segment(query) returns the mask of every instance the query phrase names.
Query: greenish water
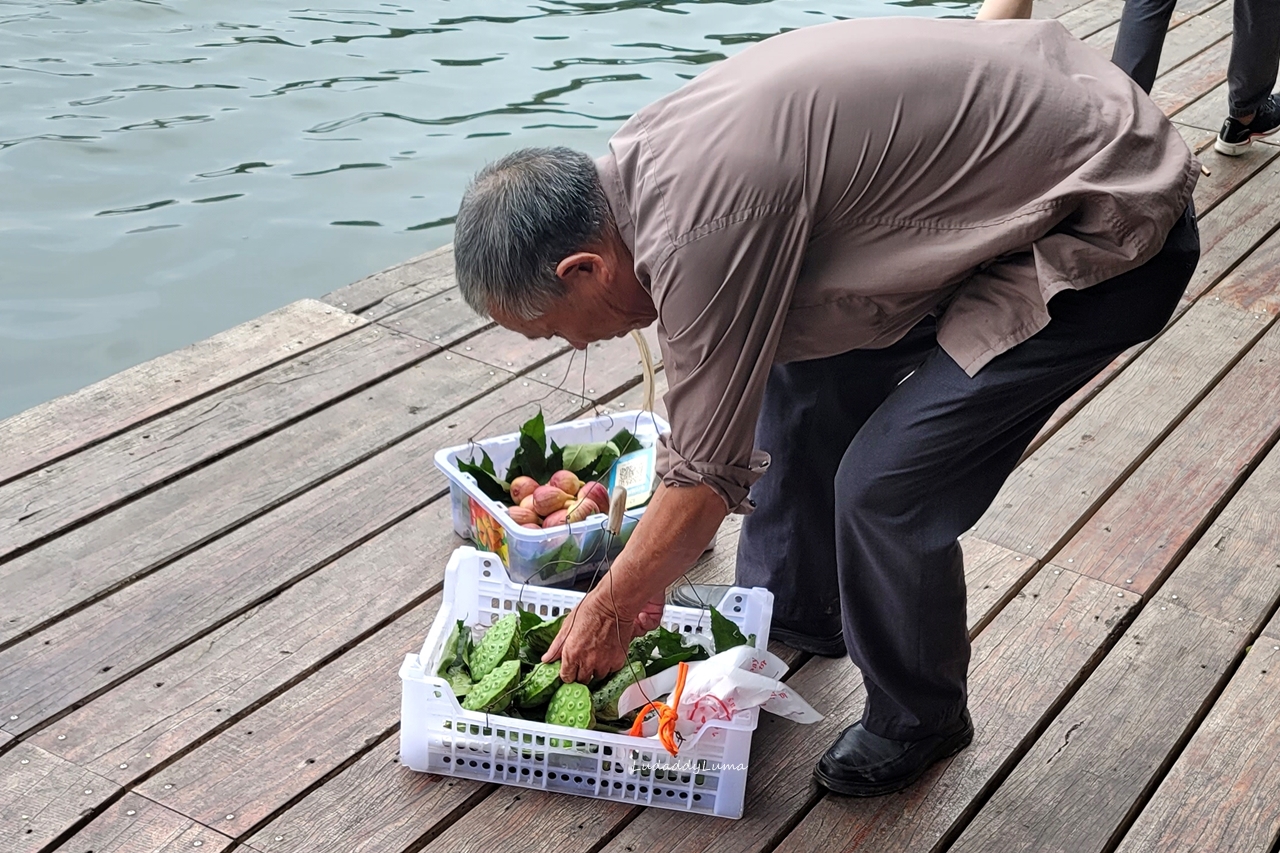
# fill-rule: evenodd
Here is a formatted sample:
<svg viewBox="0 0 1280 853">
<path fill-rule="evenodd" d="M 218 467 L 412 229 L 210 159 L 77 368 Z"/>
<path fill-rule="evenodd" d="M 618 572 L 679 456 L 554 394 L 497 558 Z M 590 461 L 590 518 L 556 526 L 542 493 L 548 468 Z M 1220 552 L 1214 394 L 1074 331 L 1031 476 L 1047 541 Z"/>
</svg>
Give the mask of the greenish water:
<svg viewBox="0 0 1280 853">
<path fill-rule="evenodd" d="M 313 297 L 449 241 L 457 199 L 468 176 L 487 160 L 524 145 L 565 144 L 596 154 L 627 115 L 735 51 L 780 31 L 853 16 L 972 14 L 977 4 L 912 0 L 615 0 L 611 2 L 552 0 L 428 0 L 416 3 L 338 1 L 335 5 L 307 6 L 305 1 L 0 0 L 0 418 L 304 297 Z"/>
</svg>

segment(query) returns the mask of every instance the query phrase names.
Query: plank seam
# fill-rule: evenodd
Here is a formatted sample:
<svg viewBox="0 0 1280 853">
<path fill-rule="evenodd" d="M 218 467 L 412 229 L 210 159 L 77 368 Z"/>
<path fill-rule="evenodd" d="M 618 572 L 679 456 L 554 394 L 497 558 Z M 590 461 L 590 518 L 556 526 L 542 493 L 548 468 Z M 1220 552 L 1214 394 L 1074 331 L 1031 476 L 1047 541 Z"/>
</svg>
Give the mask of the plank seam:
<svg viewBox="0 0 1280 853">
<path fill-rule="evenodd" d="M 981 810 L 1022 761 L 1119 642 L 1140 613 L 1143 604 L 1141 599 L 1129 608 L 1058 696 L 1045 711 L 1035 725 L 1011 752 L 931 849 L 931 853 L 944 853 L 952 847 Z M 1096 581 L 1120 592 L 1125 592 L 1114 585 Z"/>
<path fill-rule="evenodd" d="M 179 560 L 251 523 L 409 439 L 418 433 L 439 423 L 514 381 L 524 374 L 510 374 L 510 379 L 463 401 L 456 406 L 351 460 L 344 465 L 325 473 L 224 527 L 176 551 L 66 609 L 25 631 L 0 643 L 0 652 L 27 639 L 133 584 L 171 565 Z M 540 363 L 528 369 L 535 369 Z"/>
<path fill-rule="evenodd" d="M 1060 552 L 1101 507 L 1160 446 L 1165 440 L 1199 405 L 1220 383 L 1223 379 L 1254 347 L 1258 342 L 1276 323 L 1278 318 L 1273 315 L 1261 329 L 1242 345 L 1240 349 L 1170 421 L 1148 444 L 1136 458 L 1132 460 L 1076 519 L 1044 554 L 1040 561 L 1047 564 Z"/>
<path fill-rule="evenodd" d="M 0 556 L 0 564 L 8 562 L 108 514 L 224 459 L 235 453 L 269 438 L 332 406 L 339 404 L 444 352 L 443 348 L 424 354 L 360 384 L 315 406 L 300 412 L 261 433 L 254 435 L 141 488 L 22 545 Z"/>
<path fill-rule="evenodd" d="M 98 816 L 117 803 L 129 792 L 124 786 L 119 786 L 116 791 L 97 807 L 87 810 L 65 830 L 51 841 L 39 849 L 36 853 L 53 853 L 91 823 Z"/>
<path fill-rule="evenodd" d="M 403 849 L 402 853 L 418 853 L 426 847 L 464 817 L 474 808 L 498 790 L 500 786 L 496 784 L 487 784 L 479 789 L 436 821 L 428 830 Z"/>
<path fill-rule="evenodd" d="M 367 327 L 367 323 L 355 326 L 332 337 L 292 353 L 287 357 L 263 366 L 256 370 L 246 373 L 197 395 L 167 407 L 137 421 L 132 422 L 56 456 L 45 459 L 39 463 L 8 477 L 0 478 L 1 487 L 51 465 L 131 431 L 150 424 L 158 419 L 260 375 L 264 372 L 295 360 L 311 352 L 317 348 L 331 344 Z M 0 562 L 4 562 L 9 557 L 2 557 Z M 344 311 L 335 307 L 334 311 Z"/>
</svg>

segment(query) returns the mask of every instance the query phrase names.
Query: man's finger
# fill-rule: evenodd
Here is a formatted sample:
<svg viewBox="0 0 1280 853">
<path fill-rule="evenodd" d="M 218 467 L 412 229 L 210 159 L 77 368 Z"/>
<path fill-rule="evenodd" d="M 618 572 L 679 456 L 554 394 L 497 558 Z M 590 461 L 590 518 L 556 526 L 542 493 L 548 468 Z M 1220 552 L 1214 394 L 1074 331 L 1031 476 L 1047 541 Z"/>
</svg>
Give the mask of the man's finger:
<svg viewBox="0 0 1280 853">
<path fill-rule="evenodd" d="M 541 662 L 549 663 L 557 659 L 560 655 L 560 651 L 563 644 L 563 638 L 565 634 L 563 631 L 558 634 L 542 657 Z"/>
</svg>

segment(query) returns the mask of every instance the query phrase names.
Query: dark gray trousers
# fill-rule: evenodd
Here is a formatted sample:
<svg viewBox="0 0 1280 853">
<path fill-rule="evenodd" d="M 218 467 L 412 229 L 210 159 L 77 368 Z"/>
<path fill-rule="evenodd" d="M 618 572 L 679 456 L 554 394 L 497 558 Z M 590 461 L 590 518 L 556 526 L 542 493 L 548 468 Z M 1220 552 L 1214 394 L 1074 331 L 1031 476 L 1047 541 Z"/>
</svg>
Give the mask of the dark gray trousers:
<svg viewBox="0 0 1280 853">
<path fill-rule="evenodd" d="M 856 350 L 830 358 L 773 366 L 757 428 L 757 445 L 773 457 L 767 473 L 750 491 L 757 509 L 744 520 L 737 557 L 737 583 L 768 587 L 775 595 L 774 626 L 781 631 L 843 643 L 863 676 L 868 696 L 862 720 L 867 729 L 888 738 L 912 740 L 953 729 L 967 702 L 966 681 L 970 654 L 962 553 L 957 538 L 979 520 L 1030 442 L 1058 406 L 1127 347 L 1152 337 L 1167 323 L 1199 259 L 1199 239 L 1193 213 L 1188 209 L 1157 257 L 1135 270 L 1085 290 L 1060 293 L 1049 302 L 1051 321 L 1040 333 L 996 358 L 971 378 L 937 345 L 932 318 L 920 323 L 900 342 L 881 350 Z"/>
<path fill-rule="evenodd" d="M 1276 0 L 1235 0 L 1233 14 L 1233 41 L 1228 70 L 1229 114 L 1237 118 L 1254 113 L 1270 95 L 1277 79 L 1277 70 L 1280 65 L 1280 2 Z M 1165 37 L 1176 0 L 1126 0 L 1111 60 L 1149 93 L 1154 83 Z"/>
</svg>

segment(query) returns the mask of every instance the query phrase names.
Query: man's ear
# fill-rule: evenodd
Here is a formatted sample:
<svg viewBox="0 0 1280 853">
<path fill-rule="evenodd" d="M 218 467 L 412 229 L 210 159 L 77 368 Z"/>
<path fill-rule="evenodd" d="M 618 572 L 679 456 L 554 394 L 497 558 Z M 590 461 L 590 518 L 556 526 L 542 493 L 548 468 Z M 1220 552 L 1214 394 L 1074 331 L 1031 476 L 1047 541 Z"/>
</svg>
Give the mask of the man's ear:
<svg viewBox="0 0 1280 853">
<path fill-rule="evenodd" d="M 564 258 L 557 266 L 556 273 L 559 278 L 567 284 L 579 276 L 585 275 L 590 278 L 599 278 L 604 269 L 603 260 L 599 254 L 588 252 L 578 252 Z"/>
</svg>

